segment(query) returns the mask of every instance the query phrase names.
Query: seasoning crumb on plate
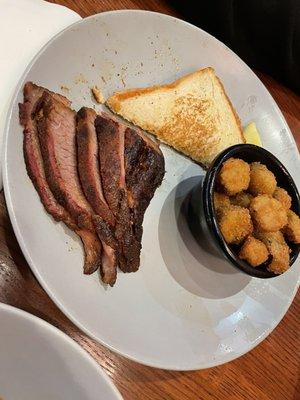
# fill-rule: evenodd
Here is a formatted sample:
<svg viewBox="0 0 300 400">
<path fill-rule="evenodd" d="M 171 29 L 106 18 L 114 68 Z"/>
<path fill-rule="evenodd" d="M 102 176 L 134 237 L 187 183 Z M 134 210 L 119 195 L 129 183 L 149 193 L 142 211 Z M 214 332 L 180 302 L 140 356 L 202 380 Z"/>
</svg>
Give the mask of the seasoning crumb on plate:
<svg viewBox="0 0 300 400">
<path fill-rule="evenodd" d="M 70 88 L 64 85 L 61 85 L 61 90 L 67 92 L 71 91 L 70 90 Z"/>
<path fill-rule="evenodd" d="M 94 98 L 97 102 L 97 103 L 102 104 L 106 103 L 105 102 L 105 99 L 100 89 L 95 85 L 91 90 Z"/>
</svg>

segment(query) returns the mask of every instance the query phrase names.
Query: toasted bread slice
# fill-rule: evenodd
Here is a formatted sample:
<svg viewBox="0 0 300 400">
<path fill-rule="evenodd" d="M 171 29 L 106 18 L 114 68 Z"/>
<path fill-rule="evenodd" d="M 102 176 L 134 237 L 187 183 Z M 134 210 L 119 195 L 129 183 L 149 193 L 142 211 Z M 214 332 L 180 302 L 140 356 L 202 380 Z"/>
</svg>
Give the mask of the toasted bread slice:
<svg viewBox="0 0 300 400">
<path fill-rule="evenodd" d="M 209 165 L 216 155 L 224 149 L 235 144 L 244 143 L 244 139 L 239 118 L 225 92 L 224 87 L 212 68 L 208 67 L 185 76 L 172 83 L 154 87 L 133 89 L 115 93 L 107 100 L 106 104 L 110 109 L 124 118 L 153 134 L 159 139 L 205 166 Z"/>
</svg>

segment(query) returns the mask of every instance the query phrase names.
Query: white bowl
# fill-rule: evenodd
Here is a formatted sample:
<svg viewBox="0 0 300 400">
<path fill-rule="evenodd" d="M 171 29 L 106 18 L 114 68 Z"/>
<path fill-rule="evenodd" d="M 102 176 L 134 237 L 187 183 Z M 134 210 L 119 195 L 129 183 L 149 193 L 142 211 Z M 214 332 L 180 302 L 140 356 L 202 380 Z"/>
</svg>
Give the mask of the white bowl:
<svg viewBox="0 0 300 400">
<path fill-rule="evenodd" d="M 42 320 L 26 312 L 4 304 L 0 304 L 0 400 L 100 400 L 122 400 L 121 396 L 110 380 L 95 361 L 76 343 L 56 328 Z"/>
</svg>

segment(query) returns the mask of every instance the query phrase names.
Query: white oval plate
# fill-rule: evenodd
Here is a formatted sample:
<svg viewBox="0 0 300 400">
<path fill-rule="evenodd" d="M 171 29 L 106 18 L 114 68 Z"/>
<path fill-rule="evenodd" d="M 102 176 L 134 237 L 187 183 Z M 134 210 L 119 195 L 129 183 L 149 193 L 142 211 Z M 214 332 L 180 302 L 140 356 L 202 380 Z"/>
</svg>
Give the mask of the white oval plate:
<svg viewBox="0 0 300 400">
<path fill-rule="evenodd" d="M 244 124 L 255 121 L 261 133 L 264 146 L 273 153 L 284 163 L 299 185 L 299 156 L 292 136 L 282 114 L 266 89 L 252 71 L 227 47 L 203 31 L 189 24 L 169 16 L 143 11 L 118 11 L 96 15 L 73 25 L 51 40 L 36 57 L 19 84 L 7 123 L 4 174 L 6 200 L 16 236 L 29 264 L 41 284 L 64 313 L 78 326 L 89 335 L 111 349 L 127 357 L 147 365 L 168 369 L 187 370 L 211 367 L 232 360 L 253 348 L 271 332 L 286 312 L 295 294 L 299 279 L 299 260 L 285 275 L 269 280 L 261 280 L 249 277 L 237 271 L 223 260 L 215 259 L 202 251 L 191 235 L 181 212 L 181 204 L 190 189 L 204 172 L 200 167 L 166 147 L 162 146 L 166 161 L 166 174 L 163 184 L 157 191 L 145 215 L 141 268 L 136 274 L 119 274 L 115 288 L 103 288 L 96 274 L 88 278 L 82 274 L 83 259 L 81 245 L 75 236 L 60 224 L 55 224 L 50 216 L 46 214 L 35 190 L 26 173 L 22 148 L 22 130 L 19 124 L 17 103 L 22 100 L 22 88 L 25 81 L 31 80 L 52 90 L 67 94 L 76 110 L 83 105 L 94 105 L 89 88 L 96 83 L 106 96 L 119 89 L 170 81 L 181 75 L 205 66 L 213 66 L 223 82 Z"/>
<path fill-rule="evenodd" d="M 97 400 L 101 399 L 108 400 L 122 400 L 121 396 L 110 380 L 95 361 L 77 344 L 66 335 L 56 328 L 44 321 L 26 312 L 4 304 L 0 304 L 0 319 L 1 323 L 0 336 L 0 399 L 5 400 L 40 400 L 45 399 L 65 400 L 69 399 L 76 400 Z"/>
</svg>

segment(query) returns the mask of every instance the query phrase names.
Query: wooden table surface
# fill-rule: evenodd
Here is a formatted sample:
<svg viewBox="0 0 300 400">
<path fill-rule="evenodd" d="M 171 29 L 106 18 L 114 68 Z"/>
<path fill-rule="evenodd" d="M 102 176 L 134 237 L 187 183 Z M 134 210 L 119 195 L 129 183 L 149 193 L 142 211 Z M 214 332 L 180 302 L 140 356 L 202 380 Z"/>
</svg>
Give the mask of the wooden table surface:
<svg viewBox="0 0 300 400">
<path fill-rule="evenodd" d="M 192 372 L 173 372 L 145 367 L 113 353 L 90 339 L 71 323 L 53 303 L 34 277 L 22 254 L 15 237 L 8 217 L 3 193 L 0 202 L 0 301 L 21 308 L 46 320 L 68 334 L 92 355 L 112 379 L 124 397 L 129 400 L 181 399 L 216 399 L 279 400 L 284 399 L 293 400 L 300 399 L 300 382 L 299 375 L 300 353 L 300 295 L 298 294 L 286 315 L 273 333 L 257 347 L 249 353 L 230 363 L 214 368 Z M 123 0 L 118 1 L 80 0 L 53 0 L 53 1 L 70 7 L 83 17 L 106 10 L 126 8 L 138 8 L 152 10 L 179 16 L 166 2 L 155 0 Z M 258 75 L 276 100 L 283 113 L 300 149 L 300 97 L 295 94 L 264 74 Z"/>
</svg>

